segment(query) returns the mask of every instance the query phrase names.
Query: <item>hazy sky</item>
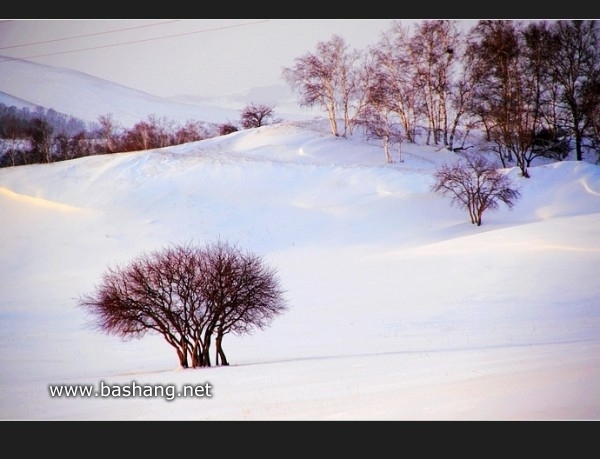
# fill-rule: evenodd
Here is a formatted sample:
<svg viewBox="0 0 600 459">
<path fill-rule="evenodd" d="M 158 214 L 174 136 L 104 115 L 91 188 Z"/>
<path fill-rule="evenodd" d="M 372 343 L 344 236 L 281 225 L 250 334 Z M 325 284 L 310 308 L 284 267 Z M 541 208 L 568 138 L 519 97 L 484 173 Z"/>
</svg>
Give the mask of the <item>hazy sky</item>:
<svg viewBox="0 0 600 459">
<path fill-rule="evenodd" d="M 20 20 L 0 20 L 0 56 L 25 59 L 38 63 L 77 70 L 159 96 L 194 95 L 216 95 L 234 93 L 272 84 L 285 84 L 281 78 L 282 68 L 293 66 L 295 59 L 309 52 L 315 52 L 318 41 L 328 41 L 334 33 L 342 36 L 352 48 L 364 49 L 377 43 L 381 33 L 389 29 L 394 20 L 388 19 L 157 19 L 148 20 L 116 19 Z"/>
</svg>

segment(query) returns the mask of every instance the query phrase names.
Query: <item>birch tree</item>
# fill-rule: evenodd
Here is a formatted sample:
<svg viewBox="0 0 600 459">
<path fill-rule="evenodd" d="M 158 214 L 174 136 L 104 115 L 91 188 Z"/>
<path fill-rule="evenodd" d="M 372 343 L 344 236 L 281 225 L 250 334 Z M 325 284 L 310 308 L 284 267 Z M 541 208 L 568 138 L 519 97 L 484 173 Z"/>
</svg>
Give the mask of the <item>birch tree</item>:
<svg viewBox="0 0 600 459">
<path fill-rule="evenodd" d="M 361 73 L 357 66 L 362 56 L 362 52 L 358 50 L 350 50 L 345 40 L 340 35 L 333 35 L 330 40 L 317 43 L 316 52 L 306 54 L 296 59 L 293 67 L 284 67 L 282 73 L 283 78 L 300 97 L 299 105 L 309 107 L 319 107 L 325 111 L 330 124 L 330 128 L 333 135 L 346 137 L 351 132 L 363 106 L 364 91 L 361 87 Z M 338 119 L 342 119 L 342 129 L 338 124 Z"/>
</svg>

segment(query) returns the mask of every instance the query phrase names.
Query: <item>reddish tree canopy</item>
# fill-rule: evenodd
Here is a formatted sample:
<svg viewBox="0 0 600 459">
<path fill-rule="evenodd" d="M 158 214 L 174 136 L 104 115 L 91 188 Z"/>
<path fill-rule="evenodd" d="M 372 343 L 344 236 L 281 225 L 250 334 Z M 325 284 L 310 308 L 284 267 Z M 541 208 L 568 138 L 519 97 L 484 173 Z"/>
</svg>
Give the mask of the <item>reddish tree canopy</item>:
<svg viewBox="0 0 600 459">
<path fill-rule="evenodd" d="M 287 308 L 276 272 L 266 264 L 261 256 L 243 250 L 229 242 L 218 241 L 204 246 L 176 245 L 139 256 L 125 266 L 107 269 L 94 292 L 80 298 L 79 305 L 90 313 L 94 325 L 101 331 L 127 339 L 143 337 L 148 331 L 158 333 L 175 348 L 182 368 L 211 366 L 209 351 L 214 335 L 217 364 L 228 365 L 222 346 L 223 337 L 228 333 L 243 334 L 267 327 L 275 317 Z"/>
</svg>

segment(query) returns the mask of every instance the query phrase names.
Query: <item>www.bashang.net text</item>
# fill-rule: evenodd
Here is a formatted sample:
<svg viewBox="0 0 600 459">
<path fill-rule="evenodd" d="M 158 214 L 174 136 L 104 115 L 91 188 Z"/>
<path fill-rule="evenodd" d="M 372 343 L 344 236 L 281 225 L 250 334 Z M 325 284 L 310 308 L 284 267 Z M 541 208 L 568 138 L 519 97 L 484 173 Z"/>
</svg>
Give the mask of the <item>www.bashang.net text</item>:
<svg viewBox="0 0 600 459">
<path fill-rule="evenodd" d="M 200 384 L 183 384 L 179 390 L 175 384 L 140 384 L 135 381 L 127 384 L 108 384 L 101 380 L 99 385 L 56 384 L 48 386 L 51 397 L 75 398 L 79 397 L 84 398 L 94 397 L 105 398 L 132 398 L 136 397 L 143 398 L 152 398 L 161 397 L 168 401 L 171 401 L 177 398 L 184 397 L 208 398 L 212 397 L 212 385 L 207 382 Z"/>
</svg>

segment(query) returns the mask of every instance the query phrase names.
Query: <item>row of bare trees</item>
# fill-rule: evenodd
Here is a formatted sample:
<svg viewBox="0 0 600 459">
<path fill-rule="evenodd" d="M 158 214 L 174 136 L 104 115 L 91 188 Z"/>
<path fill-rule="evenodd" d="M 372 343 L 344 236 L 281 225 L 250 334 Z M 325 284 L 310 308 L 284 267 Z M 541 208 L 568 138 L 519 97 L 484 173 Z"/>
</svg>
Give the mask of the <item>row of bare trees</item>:
<svg viewBox="0 0 600 459">
<path fill-rule="evenodd" d="M 215 124 L 193 120 L 189 120 L 182 125 L 165 117 L 159 117 L 155 115 L 150 115 L 144 120 L 138 122 L 128 129 L 123 129 L 111 114 L 99 116 L 98 122 L 100 126 L 96 135 L 99 141 L 99 149 L 106 153 L 146 150 L 191 142 L 205 139 L 217 135 L 217 128 Z"/>
<path fill-rule="evenodd" d="M 593 151 L 600 158 L 600 37 L 598 21 L 587 20 L 531 21 L 505 20 L 482 20 L 469 30 L 461 28 L 459 20 L 425 20 L 414 24 L 412 29 L 396 20 L 375 45 L 365 50 L 350 49 L 342 37 L 335 35 L 328 41 L 317 43 L 316 51 L 297 58 L 294 66 L 283 68 L 283 78 L 300 96 L 300 105 L 320 108 L 326 113 L 332 133 L 337 136 L 351 136 L 357 126 L 363 127 L 368 135 L 382 141 L 387 161 L 391 163 L 393 147 L 397 148 L 401 158 L 401 142 L 416 142 L 419 135 L 427 144 L 439 145 L 451 151 L 463 150 L 473 145 L 466 145 L 467 137 L 476 128 L 485 131 L 485 148 L 496 152 L 503 166 L 515 162 L 525 178 L 532 160 L 539 156 L 562 160 L 572 148 L 580 161 L 586 151 Z M 38 127 L 32 157 L 38 162 L 80 156 L 100 151 L 106 153 L 154 148 L 192 141 L 276 122 L 272 106 L 251 104 L 243 110 L 240 123 L 228 123 L 218 126 L 192 121 L 182 127 L 164 118 L 152 116 L 126 131 L 119 129 L 109 115 L 100 118 L 100 131 L 93 136 L 83 134 L 60 141 L 49 134 L 43 125 Z M 14 144 L 3 142 L 10 150 L 0 156 L 5 166 L 18 163 Z"/>
<path fill-rule="evenodd" d="M 183 126 L 164 117 L 153 115 L 148 116 L 146 120 L 136 123 L 132 128 L 125 130 L 119 126 L 111 115 L 106 115 L 99 118 L 99 136 L 102 140 L 103 147 L 107 153 L 144 150 L 158 148 L 192 142 L 235 132 L 241 129 L 248 129 L 260 127 L 264 125 L 276 123 L 280 121 L 275 115 L 274 105 L 268 104 L 262 104 L 251 102 L 241 110 L 239 123 L 230 121 L 223 124 L 202 122 L 195 120 L 188 120 Z"/>
<path fill-rule="evenodd" d="M 190 120 L 181 124 L 167 118 L 151 115 L 129 128 L 125 128 L 115 120 L 112 114 L 101 115 L 96 123 L 86 127 L 82 122 L 75 123 L 74 119 L 70 119 L 68 124 L 52 110 L 45 111 L 41 109 L 33 112 L 0 105 L 0 167 L 4 167 L 40 163 L 48 163 L 92 155 L 153 149 L 197 141 L 226 134 L 240 130 L 254 128 L 281 121 L 275 117 L 274 105 L 251 103 L 242 109 L 239 122 L 229 122 L 221 124 Z M 74 126 L 78 126 L 78 130 L 74 131 Z"/>
<path fill-rule="evenodd" d="M 350 49 L 342 37 L 335 35 L 328 41 L 317 43 L 316 51 L 296 58 L 294 66 L 283 68 L 282 77 L 300 97 L 300 105 L 320 108 L 327 114 L 333 136 L 349 136 L 358 125 L 363 126 L 369 135 L 382 140 L 387 162 L 392 160 L 391 149 L 404 141 L 415 142 L 420 128 L 424 128 L 424 139 L 427 144 L 441 145 L 449 150 L 463 150 L 468 134 L 476 128 L 483 128 L 488 147 L 495 151 L 503 165 L 514 160 L 526 178 L 532 159 L 541 155 L 562 160 L 570 149 L 575 148 L 577 160 L 582 160 L 585 148 L 598 152 L 600 125 L 600 30 L 597 21 L 585 20 L 537 21 L 482 20 L 469 30 L 460 27 L 459 20 L 426 20 L 417 23 L 412 30 L 400 21 L 393 22 L 391 28 L 383 33 L 378 43 L 366 50 Z"/>
<path fill-rule="evenodd" d="M 98 154 L 143 150 L 162 147 L 200 140 L 217 134 L 217 128 L 207 123 L 191 121 L 181 125 L 169 120 L 151 115 L 128 129 L 121 127 L 110 114 L 99 117 L 97 126 L 90 130 L 83 129 L 74 134 L 68 134 L 61 130 L 57 132 L 53 123 L 43 117 L 37 117 L 29 121 L 10 124 L 15 128 L 10 130 L 6 124 L 0 140 L 0 167 L 5 167 L 41 163 L 49 163 Z"/>
<path fill-rule="evenodd" d="M 12 166 L 30 163 L 51 162 L 59 151 L 61 157 L 71 156 L 73 152 L 84 145 L 86 138 L 85 133 L 90 127 L 80 120 L 57 112 L 52 109 L 45 109 L 41 107 L 30 109 L 26 107 L 20 108 L 5 105 L 0 102 L 0 166 Z"/>
</svg>

